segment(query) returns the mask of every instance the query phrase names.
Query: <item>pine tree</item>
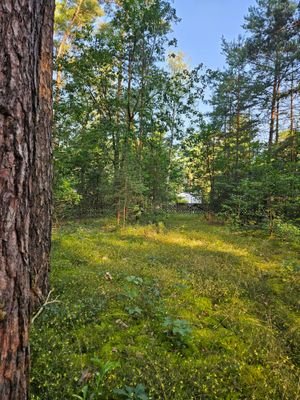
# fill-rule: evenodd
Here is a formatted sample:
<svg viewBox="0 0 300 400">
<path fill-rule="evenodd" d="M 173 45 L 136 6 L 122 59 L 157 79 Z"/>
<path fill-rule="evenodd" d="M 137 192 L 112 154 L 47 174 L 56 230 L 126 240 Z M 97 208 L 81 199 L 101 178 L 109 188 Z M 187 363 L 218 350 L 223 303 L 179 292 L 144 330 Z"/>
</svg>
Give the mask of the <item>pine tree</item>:
<svg viewBox="0 0 300 400">
<path fill-rule="evenodd" d="M 28 341 L 30 318 L 35 307 L 43 301 L 48 291 L 48 281 L 51 219 L 51 151 L 50 147 L 52 106 L 51 90 L 52 82 L 52 58 L 54 1 L 29 0 L 25 2 L 8 0 L 3 0 L 0 4 L 0 182 L 0 359 L 0 400 L 28 400 L 29 366 L 29 345 Z"/>
</svg>

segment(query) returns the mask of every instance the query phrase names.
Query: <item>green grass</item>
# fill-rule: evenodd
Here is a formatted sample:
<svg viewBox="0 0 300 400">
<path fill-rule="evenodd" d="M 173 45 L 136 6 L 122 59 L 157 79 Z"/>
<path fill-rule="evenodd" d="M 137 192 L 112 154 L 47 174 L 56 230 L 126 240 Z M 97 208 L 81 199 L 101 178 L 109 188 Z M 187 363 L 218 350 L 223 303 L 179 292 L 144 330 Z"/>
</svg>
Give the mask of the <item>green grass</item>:
<svg viewBox="0 0 300 400">
<path fill-rule="evenodd" d="M 73 394 L 79 395 L 82 387 L 87 384 L 90 395 L 95 388 L 93 374 L 101 368 L 91 359 L 96 358 L 104 364 L 110 361 L 119 363 L 101 378 L 101 395 L 94 399 L 144 398 L 136 394 L 125 396 L 115 393 L 115 389 L 137 393 L 142 383 L 149 399 L 179 400 L 204 399 L 288 399 L 293 400 L 300 399 L 299 367 L 300 363 L 300 314 L 299 246 L 295 243 L 278 241 L 261 233 L 251 234 L 233 232 L 227 227 L 207 224 L 198 215 L 184 216 L 178 215 L 167 218 L 165 228 L 153 226 L 131 226 L 117 230 L 110 219 L 88 220 L 68 223 L 53 232 L 52 285 L 61 302 L 49 305 L 35 321 L 31 334 L 32 362 L 32 399 L 51 400 L 71 400 Z"/>
</svg>

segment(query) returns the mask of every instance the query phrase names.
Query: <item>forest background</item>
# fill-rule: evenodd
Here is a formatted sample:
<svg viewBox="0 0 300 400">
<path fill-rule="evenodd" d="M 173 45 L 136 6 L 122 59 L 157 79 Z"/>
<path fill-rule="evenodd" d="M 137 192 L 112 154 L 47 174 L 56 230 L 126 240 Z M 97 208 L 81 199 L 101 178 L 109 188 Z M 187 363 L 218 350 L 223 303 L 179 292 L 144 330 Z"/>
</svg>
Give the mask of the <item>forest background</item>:
<svg viewBox="0 0 300 400">
<path fill-rule="evenodd" d="M 299 221 L 299 64 L 299 4 L 289 0 L 260 0 L 249 8 L 243 24 L 243 34 L 232 41 L 222 40 L 222 53 L 227 61 L 224 68 L 215 71 L 201 64 L 191 68 L 183 52 L 178 49 L 172 30 L 180 22 L 170 1 L 149 0 L 145 2 L 129 0 L 99 2 L 95 0 L 57 2 L 55 33 L 55 137 L 54 147 L 55 169 L 55 213 L 58 218 L 76 215 L 115 213 L 119 222 L 134 218 L 138 208 L 152 213 L 176 202 L 178 193 L 186 191 L 202 198 L 204 208 L 207 212 L 216 213 L 239 225 L 266 227 L 272 232 L 276 229 L 296 232 Z"/>
</svg>

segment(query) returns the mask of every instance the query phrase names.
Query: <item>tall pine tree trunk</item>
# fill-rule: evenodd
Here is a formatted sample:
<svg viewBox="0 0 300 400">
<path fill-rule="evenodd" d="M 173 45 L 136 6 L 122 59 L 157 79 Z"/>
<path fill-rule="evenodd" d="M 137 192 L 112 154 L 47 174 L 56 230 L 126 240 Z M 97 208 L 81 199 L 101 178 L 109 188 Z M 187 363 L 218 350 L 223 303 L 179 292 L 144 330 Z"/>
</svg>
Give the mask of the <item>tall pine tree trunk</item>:
<svg viewBox="0 0 300 400">
<path fill-rule="evenodd" d="M 33 309 L 42 301 L 48 290 L 48 277 L 51 222 L 51 151 L 50 142 L 52 111 L 52 95 L 51 91 L 52 71 L 52 44 L 54 0 L 0 0 L 0 7 L 0 400 L 28 400 L 29 351 L 28 336 L 30 317 Z"/>
<path fill-rule="evenodd" d="M 280 81 L 278 80 L 277 88 L 277 92 L 276 109 L 276 128 L 275 133 L 276 131 L 275 140 L 276 145 L 278 144 L 279 140 L 279 132 L 280 114 Z"/>
<path fill-rule="evenodd" d="M 277 76 L 275 76 L 273 83 L 272 95 L 271 106 L 271 113 L 269 131 L 269 139 L 268 141 L 269 149 L 270 151 L 273 145 L 275 128 L 276 120 L 276 115 L 277 95 L 277 91 L 278 85 Z"/>
<path fill-rule="evenodd" d="M 290 134 L 292 139 L 291 148 L 291 161 L 293 162 L 297 160 L 297 133 L 295 129 L 294 118 L 294 71 L 294 67 L 292 71 L 291 82 L 291 87 L 290 92 L 291 90 L 290 99 Z"/>
<path fill-rule="evenodd" d="M 271 107 L 269 131 L 269 138 L 268 142 L 269 152 L 270 150 L 271 152 L 274 141 L 274 133 L 276 136 L 276 123 L 278 115 L 277 114 L 277 103 L 279 96 L 278 96 L 280 88 L 280 68 L 278 58 L 279 57 L 278 53 L 276 53 L 276 57 L 274 65 L 274 77 L 273 79 L 272 90 Z"/>
</svg>

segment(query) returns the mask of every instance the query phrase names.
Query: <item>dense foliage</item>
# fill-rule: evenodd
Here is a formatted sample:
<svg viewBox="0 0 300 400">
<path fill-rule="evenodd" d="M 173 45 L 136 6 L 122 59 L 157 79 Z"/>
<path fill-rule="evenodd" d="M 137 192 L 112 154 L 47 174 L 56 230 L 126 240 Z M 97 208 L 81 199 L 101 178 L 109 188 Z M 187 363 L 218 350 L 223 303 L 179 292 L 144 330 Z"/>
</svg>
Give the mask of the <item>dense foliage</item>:
<svg viewBox="0 0 300 400">
<path fill-rule="evenodd" d="M 59 2 L 57 21 L 56 145 L 55 153 L 56 171 L 56 214 L 62 216 L 72 211 L 115 211 L 119 220 L 125 220 L 138 209 L 156 208 L 175 200 L 178 192 L 186 190 L 202 196 L 208 210 L 222 214 L 236 223 L 246 225 L 267 225 L 272 233 L 280 223 L 299 223 L 300 195 L 299 158 L 299 85 L 300 71 L 299 30 L 299 6 L 292 0 L 258 0 L 256 6 L 250 7 L 244 23 L 245 35 L 230 43 L 223 39 L 223 50 L 228 64 L 223 71 L 204 70 L 201 66 L 191 70 L 186 64 L 182 53 L 176 50 L 176 39 L 170 39 L 172 24 L 178 22 L 175 11 L 168 1 L 154 0 L 143 2 L 137 0 L 105 1 L 105 20 L 94 18 L 103 14 L 96 2 L 90 1 L 82 9 L 82 2 Z M 210 93 L 211 112 L 204 117 L 200 111 L 204 93 Z"/>
<path fill-rule="evenodd" d="M 183 144 L 183 152 L 186 159 L 192 188 L 198 187 L 203 193 L 209 208 L 216 212 L 221 212 L 230 217 L 239 224 L 266 224 L 272 233 L 276 225 L 284 220 L 299 224 L 300 196 L 299 153 L 300 142 L 299 107 L 300 52 L 299 41 L 300 26 L 299 19 L 299 5 L 289 0 L 258 0 L 256 6 L 249 8 L 249 12 L 245 19 L 245 38 L 239 37 L 237 41 L 230 43 L 223 41 L 223 50 L 227 60 L 227 65 L 224 71 L 210 72 L 210 82 L 212 89 L 211 105 L 213 109 L 209 120 L 186 138 Z"/>
<path fill-rule="evenodd" d="M 185 119 L 194 117 L 197 113 L 196 107 L 197 101 L 202 98 L 204 85 L 200 66 L 192 70 L 186 67 L 180 53 L 172 52 L 166 56 L 166 50 L 177 43 L 170 39 L 171 25 L 177 21 L 175 11 L 167 1 L 158 0 L 145 2 L 125 0 L 106 7 L 106 22 L 102 22 L 98 28 L 87 24 L 78 32 L 68 52 L 57 60 L 57 69 L 63 72 L 64 84 L 57 88 L 56 117 L 56 131 L 57 147 L 55 152 L 56 170 L 56 191 L 61 194 L 63 186 L 67 188 L 65 205 L 73 206 L 79 197 L 81 209 L 98 210 L 112 208 L 116 210 L 118 218 L 126 219 L 128 213 L 138 206 L 142 207 L 157 206 L 172 199 L 181 185 L 182 175 L 176 152 L 179 142 L 184 133 Z M 71 197 L 70 188 L 77 192 Z M 164 65 L 167 56 L 169 67 Z"/>
</svg>

